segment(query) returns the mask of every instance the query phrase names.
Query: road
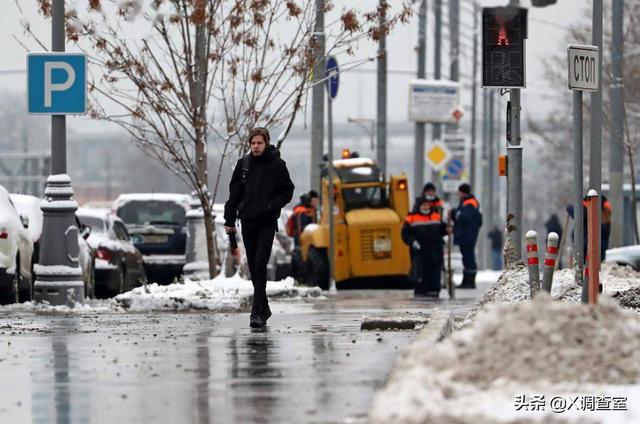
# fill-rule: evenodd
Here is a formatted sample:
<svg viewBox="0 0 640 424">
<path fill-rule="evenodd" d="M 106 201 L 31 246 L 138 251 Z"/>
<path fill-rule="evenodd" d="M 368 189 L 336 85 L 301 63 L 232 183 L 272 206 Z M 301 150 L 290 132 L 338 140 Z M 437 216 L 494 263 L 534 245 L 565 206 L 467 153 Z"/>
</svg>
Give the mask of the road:
<svg viewBox="0 0 640 424">
<path fill-rule="evenodd" d="M 415 301 L 409 291 L 363 291 L 343 291 L 310 303 L 292 302 L 272 302 L 273 316 L 266 331 L 257 332 L 248 329 L 248 314 L 219 314 L 198 312 L 129 314 L 119 313 L 46 314 L 27 311 L 0 310 L 0 423 L 327 423 L 364 421 L 376 390 L 382 386 L 398 352 L 415 338 L 417 331 L 359 331 L 363 316 L 380 317 L 427 317 L 435 307 L 461 311 L 469 306 L 481 290 L 459 292 L 458 300 Z"/>
</svg>

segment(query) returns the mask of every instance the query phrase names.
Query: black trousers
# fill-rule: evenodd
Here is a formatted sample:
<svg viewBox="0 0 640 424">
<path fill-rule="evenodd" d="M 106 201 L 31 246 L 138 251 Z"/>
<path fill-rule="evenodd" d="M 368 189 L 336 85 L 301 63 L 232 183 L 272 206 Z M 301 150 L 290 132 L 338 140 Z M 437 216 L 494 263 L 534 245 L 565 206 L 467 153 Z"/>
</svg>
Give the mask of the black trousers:
<svg viewBox="0 0 640 424">
<path fill-rule="evenodd" d="M 475 245 L 460 245 L 459 247 L 461 252 L 464 271 L 464 273 L 477 273 L 477 267 L 475 255 Z"/>
<path fill-rule="evenodd" d="M 267 266 L 271 253 L 276 227 L 276 221 L 264 223 L 256 223 L 249 221 L 242 221 L 242 231 L 243 241 L 246 252 L 248 265 L 254 289 L 254 299 L 252 312 L 265 309 L 268 305 L 266 293 L 267 273 Z"/>
</svg>

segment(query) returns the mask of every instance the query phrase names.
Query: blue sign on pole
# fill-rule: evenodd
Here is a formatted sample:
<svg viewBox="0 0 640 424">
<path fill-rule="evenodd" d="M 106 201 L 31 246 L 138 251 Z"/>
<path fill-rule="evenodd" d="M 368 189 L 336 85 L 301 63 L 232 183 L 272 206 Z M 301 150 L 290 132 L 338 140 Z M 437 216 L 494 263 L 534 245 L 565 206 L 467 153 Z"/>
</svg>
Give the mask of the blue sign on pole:
<svg viewBox="0 0 640 424">
<path fill-rule="evenodd" d="M 47 114 L 52 115 L 85 114 L 87 109 L 87 63 L 86 56 L 81 53 L 54 53 L 31 53 L 27 55 L 28 110 L 29 114 Z"/>
<path fill-rule="evenodd" d="M 339 84 L 339 71 L 338 64 L 336 60 L 333 56 L 329 56 L 327 60 L 326 65 L 326 78 L 327 90 L 332 100 L 337 96 Z"/>
<path fill-rule="evenodd" d="M 457 158 L 453 158 L 449 163 L 447 167 L 447 172 L 451 179 L 452 178 L 458 178 L 461 176 L 464 169 L 464 164 L 462 160 Z"/>
</svg>

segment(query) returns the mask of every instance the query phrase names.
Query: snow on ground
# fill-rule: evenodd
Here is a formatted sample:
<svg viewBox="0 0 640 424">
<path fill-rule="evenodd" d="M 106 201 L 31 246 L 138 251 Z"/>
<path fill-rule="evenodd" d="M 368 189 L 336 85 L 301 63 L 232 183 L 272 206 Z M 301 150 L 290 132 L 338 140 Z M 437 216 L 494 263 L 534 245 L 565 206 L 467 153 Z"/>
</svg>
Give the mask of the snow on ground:
<svg viewBox="0 0 640 424">
<path fill-rule="evenodd" d="M 620 308 L 610 299 L 604 297 L 597 307 L 568 302 L 551 301 L 547 295 L 540 295 L 534 302 L 493 304 L 483 308 L 469 328 L 458 332 L 435 346 L 430 338 L 420 337 L 397 364 L 384 390 L 377 396 L 371 417 L 373 423 L 517 423 L 539 423 L 560 422 L 583 423 L 640 423 L 640 384 L 640 322 L 635 315 Z M 584 396 L 626 397 L 627 411 L 590 411 Z M 545 395 L 545 411 L 518 410 L 516 397 L 524 395 L 530 401 L 533 395 Z M 561 395 L 568 405 L 573 397 L 580 396 L 575 406 L 563 413 L 552 413 L 551 398 Z"/>
<path fill-rule="evenodd" d="M 118 305 L 111 299 L 106 300 L 92 299 L 85 299 L 84 304 L 75 304 L 72 306 L 65 305 L 59 306 L 53 306 L 46 302 L 41 303 L 29 302 L 0 306 L 0 312 L 6 311 L 19 312 L 28 312 L 60 314 L 84 314 L 107 313 L 120 313 L 125 312 L 123 308 Z"/>
<path fill-rule="evenodd" d="M 184 283 L 165 285 L 150 284 L 145 286 L 136 288 L 128 292 L 115 297 L 115 301 L 124 308 L 130 311 L 152 311 L 201 309 L 230 312 L 244 312 L 250 309 L 253 296 L 253 287 L 251 282 L 237 275 L 229 278 L 218 276 L 212 280 L 196 281 L 185 279 Z M 321 289 L 317 287 L 307 287 L 295 286 L 292 277 L 281 281 L 267 283 L 267 294 L 270 299 L 279 298 L 308 298 L 321 296 Z"/>
<path fill-rule="evenodd" d="M 639 312 L 640 302 L 640 274 L 630 268 L 603 263 L 600 275 L 604 295 L 596 308 L 580 304 L 582 287 L 575 282 L 573 269 L 555 271 L 551 295 L 542 294 L 531 303 L 527 267 L 520 265 L 499 275 L 483 275 L 487 280 L 494 278 L 495 283 L 487 290 L 465 319 L 460 331 L 437 345 L 430 339 L 420 336 L 397 363 L 385 388 L 377 397 L 371 417 L 373 423 L 529 423 L 569 422 L 574 423 L 640 423 L 640 403 L 634 402 L 640 395 L 640 321 L 637 315 L 620 308 L 616 303 Z M 587 402 L 592 396 L 626 397 L 627 411 L 590 411 Z M 522 395 L 530 399 L 535 395 L 544 395 L 546 400 L 544 411 L 517 409 L 517 397 Z M 555 396 L 563 397 L 567 405 L 578 396 L 578 400 L 573 408 L 563 413 L 553 413 L 550 403 Z"/>
</svg>

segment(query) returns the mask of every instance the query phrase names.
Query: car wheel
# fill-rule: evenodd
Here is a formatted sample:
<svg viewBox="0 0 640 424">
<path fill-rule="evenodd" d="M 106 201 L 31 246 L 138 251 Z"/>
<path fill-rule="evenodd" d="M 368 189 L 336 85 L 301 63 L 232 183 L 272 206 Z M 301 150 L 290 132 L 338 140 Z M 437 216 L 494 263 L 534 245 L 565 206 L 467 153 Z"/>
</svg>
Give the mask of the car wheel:
<svg viewBox="0 0 640 424">
<path fill-rule="evenodd" d="M 119 276 L 119 294 L 121 294 L 128 290 L 128 286 L 126 279 L 126 268 L 123 266 L 120 267 Z"/>
<path fill-rule="evenodd" d="M 308 279 L 311 284 L 319 287 L 323 290 L 329 290 L 329 263 L 326 251 L 326 249 L 318 249 L 314 247 L 309 248 L 307 267 L 308 271 Z"/>
<path fill-rule="evenodd" d="M 19 303 L 20 301 L 20 284 L 21 280 L 20 269 L 20 258 L 19 254 L 17 255 L 14 274 L 11 285 L 12 286 L 11 293 L 12 294 L 11 299 L 12 302 Z"/>
<path fill-rule="evenodd" d="M 291 256 L 291 274 L 295 280 L 301 283 L 307 283 L 307 268 L 302 256 L 302 253 L 300 247 L 297 247 L 293 249 Z"/>
</svg>

